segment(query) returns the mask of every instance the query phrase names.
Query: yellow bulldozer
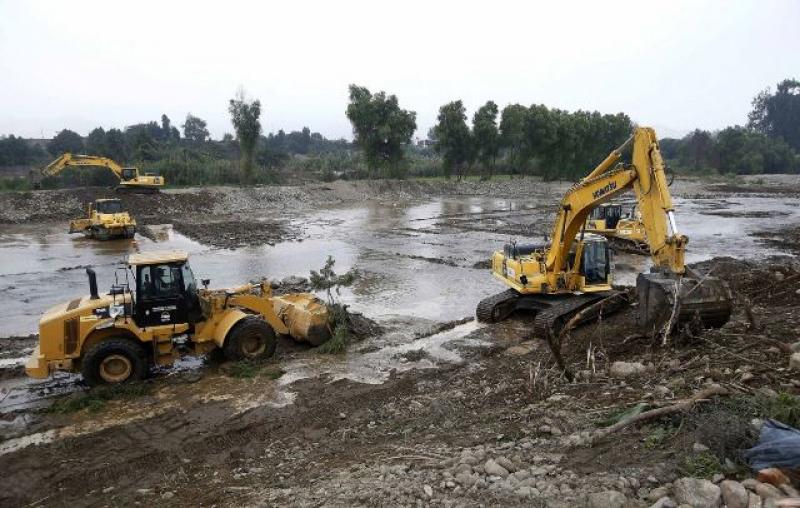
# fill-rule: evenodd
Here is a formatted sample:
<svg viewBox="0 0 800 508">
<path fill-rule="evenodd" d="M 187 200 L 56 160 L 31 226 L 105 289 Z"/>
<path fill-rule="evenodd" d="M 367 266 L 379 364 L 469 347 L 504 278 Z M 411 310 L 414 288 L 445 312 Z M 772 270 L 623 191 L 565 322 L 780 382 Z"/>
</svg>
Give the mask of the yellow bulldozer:
<svg viewBox="0 0 800 508">
<path fill-rule="evenodd" d="M 635 193 L 653 266 L 650 273 L 639 274 L 637 278 L 637 324 L 647 332 L 661 330 L 668 324 L 676 325 L 699 318 L 705 327 L 720 327 L 729 320 L 732 308 L 730 291 L 720 279 L 699 274 L 684 265 L 684 254 L 688 238 L 679 232 L 664 172 L 665 168 L 654 129 L 638 126 L 629 138 L 592 171 L 569 190 L 561 200 L 549 244 L 538 245 L 511 243 L 493 254 L 491 272 L 510 289 L 480 301 L 476 310 L 478 321 L 497 322 L 518 310 L 534 312 L 534 335 L 544 339 L 560 331 L 567 323 L 578 324 L 597 317 L 590 309 L 600 309 L 603 305 L 593 305 L 604 300 L 610 303 L 604 314 L 611 310 L 619 292 L 612 287 L 613 267 L 608 241 L 603 236 L 591 233 L 586 227 L 590 213 L 598 206 L 629 190 Z M 620 163 L 623 151 L 633 142 L 631 163 Z"/>
<path fill-rule="evenodd" d="M 133 238 L 136 232 L 137 223 L 123 207 L 121 201 L 117 199 L 98 199 L 87 205 L 87 217 L 70 221 L 69 233 L 82 233 L 90 238 L 101 240 L 120 238 Z"/>
<path fill-rule="evenodd" d="M 587 224 L 587 230 L 607 238 L 612 249 L 618 252 L 628 252 L 646 255 L 650 253 L 646 237 L 646 229 L 635 203 L 615 203 L 604 203 L 591 210 Z"/>
<path fill-rule="evenodd" d="M 299 293 L 273 297 L 269 283 L 249 284 L 233 288 L 208 290 L 209 280 L 201 281 L 203 288 L 198 288 L 186 253 L 180 250 L 132 254 L 120 277 L 119 271 L 108 294 L 98 295 L 96 273 L 87 267 L 90 294 L 58 305 L 45 312 L 39 323 L 39 342 L 25 366 L 26 373 L 33 378 L 46 378 L 56 371 L 80 372 L 88 385 L 113 384 L 142 379 L 152 366 L 169 366 L 182 354 L 206 354 L 219 347 L 230 360 L 257 360 L 269 358 L 275 353 L 277 336 L 289 336 L 318 346 L 330 338 L 327 306 L 312 293 Z"/>
<path fill-rule="evenodd" d="M 42 176 L 56 176 L 67 167 L 80 167 L 84 166 L 106 168 L 113 172 L 119 180 L 116 192 L 143 193 L 157 193 L 165 184 L 164 177 L 149 173 L 141 174 L 136 167 L 123 167 L 110 158 L 97 156 L 65 153 L 52 162 L 41 171 Z"/>
</svg>

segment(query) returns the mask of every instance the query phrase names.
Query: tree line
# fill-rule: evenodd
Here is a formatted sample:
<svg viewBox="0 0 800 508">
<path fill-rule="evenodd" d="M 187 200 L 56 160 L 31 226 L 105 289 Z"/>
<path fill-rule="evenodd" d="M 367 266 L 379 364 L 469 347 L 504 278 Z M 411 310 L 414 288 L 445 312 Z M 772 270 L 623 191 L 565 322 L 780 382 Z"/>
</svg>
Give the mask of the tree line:
<svg viewBox="0 0 800 508">
<path fill-rule="evenodd" d="M 678 169 L 697 172 L 713 171 L 724 174 L 799 173 L 800 167 L 800 81 L 788 78 L 778 84 L 774 93 L 768 88 L 759 93 L 752 102 L 752 107 L 746 126 L 733 126 L 714 132 L 697 129 L 680 139 L 667 139 L 660 141 L 665 157 Z"/>
<path fill-rule="evenodd" d="M 546 179 L 575 179 L 587 173 L 630 134 L 634 124 L 625 113 L 607 114 L 579 110 L 571 112 L 538 104 L 529 105 L 511 104 L 500 109 L 494 101 L 487 101 L 470 116 L 460 99 L 440 106 L 437 121 L 420 147 L 411 141 L 417 129 L 416 112 L 402 108 L 397 97 L 382 91 L 375 93 L 363 86 L 351 85 L 345 114 L 351 123 L 354 140 L 330 140 L 306 127 L 298 131 L 262 134 L 262 102 L 248 97 L 242 89 L 227 104 L 234 133 L 224 135 L 220 140 L 211 140 L 206 121 L 189 112 L 180 126 L 174 125 L 168 116 L 118 129 L 94 128 L 85 138 L 66 128 L 43 146 L 13 135 L 0 138 L 0 167 L 40 166 L 64 152 L 106 156 L 123 163 L 131 163 L 164 175 L 172 185 L 240 183 L 267 183 L 301 172 L 324 179 L 345 178 L 403 178 L 409 176 L 440 176 L 461 178 L 471 174 L 489 179 L 495 174 L 538 175 Z M 729 127 L 716 132 L 697 130 L 680 139 L 661 139 L 662 150 L 669 164 L 679 170 L 739 174 L 800 172 L 800 82 L 788 79 L 779 83 L 775 92 L 767 89 L 755 96 L 746 126 Z M 107 183 L 109 176 L 98 171 L 71 169 L 47 184 L 99 185 Z"/>
</svg>

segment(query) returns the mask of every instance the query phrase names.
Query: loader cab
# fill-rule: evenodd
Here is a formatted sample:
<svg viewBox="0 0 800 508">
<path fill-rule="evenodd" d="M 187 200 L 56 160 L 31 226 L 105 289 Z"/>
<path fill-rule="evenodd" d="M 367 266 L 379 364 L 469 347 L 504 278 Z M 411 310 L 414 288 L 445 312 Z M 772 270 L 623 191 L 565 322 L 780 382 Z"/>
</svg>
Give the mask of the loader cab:
<svg viewBox="0 0 800 508">
<path fill-rule="evenodd" d="M 136 285 L 136 303 L 134 313 L 136 324 L 142 327 L 188 323 L 193 324 L 200 320 L 202 313 L 196 282 L 185 252 L 179 251 L 166 251 L 141 254 L 130 255 L 129 264 L 135 275 Z"/>
<path fill-rule="evenodd" d="M 113 214 L 122 213 L 123 209 L 121 201 L 117 199 L 103 199 L 99 200 L 96 200 L 93 206 L 95 211 L 100 214 Z"/>
</svg>

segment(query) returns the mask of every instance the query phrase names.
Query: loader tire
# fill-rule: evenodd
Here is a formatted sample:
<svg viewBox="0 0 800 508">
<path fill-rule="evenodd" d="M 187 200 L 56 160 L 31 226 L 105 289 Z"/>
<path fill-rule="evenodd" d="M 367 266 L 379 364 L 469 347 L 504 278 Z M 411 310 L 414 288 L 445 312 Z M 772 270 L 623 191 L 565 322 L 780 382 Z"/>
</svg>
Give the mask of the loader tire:
<svg viewBox="0 0 800 508">
<path fill-rule="evenodd" d="M 93 346 L 84 354 L 81 364 L 81 372 L 86 383 L 92 386 L 108 384 L 117 384 L 141 380 L 146 376 L 148 369 L 147 359 L 141 346 L 132 340 L 123 338 L 112 338 L 103 341 Z"/>
<path fill-rule="evenodd" d="M 274 355 L 277 343 L 276 336 L 270 325 L 260 318 L 255 316 L 248 316 L 235 325 L 226 338 L 223 349 L 226 357 L 231 361 L 250 360 L 260 360 L 269 358 Z"/>
</svg>

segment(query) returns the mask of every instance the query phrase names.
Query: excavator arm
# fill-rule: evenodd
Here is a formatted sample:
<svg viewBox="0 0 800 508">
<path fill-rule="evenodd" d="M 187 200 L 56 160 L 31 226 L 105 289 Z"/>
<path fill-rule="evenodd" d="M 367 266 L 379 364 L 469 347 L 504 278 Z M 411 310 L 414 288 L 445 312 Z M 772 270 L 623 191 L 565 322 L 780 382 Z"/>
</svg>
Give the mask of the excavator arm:
<svg viewBox="0 0 800 508">
<path fill-rule="evenodd" d="M 631 189 L 635 191 L 646 232 L 650 252 L 656 267 L 668 269 L 675 274 L 684 274 L 684 252 L 688 237 L 678 234 L 672 201 L 664 172 L 665 167 L 653 128 L 636 128 L 633 134 L 588 175 L 569 190 L 561 201 L 559 212 L 552 231 L 552 246 L 547 254 L 546 265 L 548 272 L 556 272 L 563 269 L 574 241 L 583 228 L 592 209 Z M 617 165 L 625 149 L 633 142 L 632 165 Z"/>
<path fill-rule="evenodd" d="M 65 168 L 69 166 L 90 166 L 103 167 L 111 170 L 121 181 L 123 178 L 123 168 L 117 163 L 111 159 L 103 157 L 84 155 L 74 155 L 70 153 L 64 153 L 59 157 L 43 169 L 42 173 L 46 176 L 54 176 L 58 174 Z"/>
</svg>

